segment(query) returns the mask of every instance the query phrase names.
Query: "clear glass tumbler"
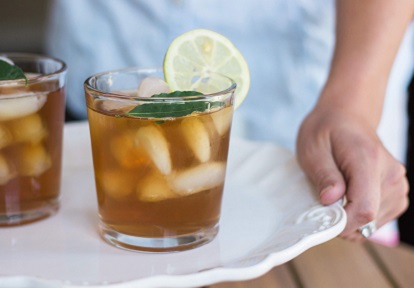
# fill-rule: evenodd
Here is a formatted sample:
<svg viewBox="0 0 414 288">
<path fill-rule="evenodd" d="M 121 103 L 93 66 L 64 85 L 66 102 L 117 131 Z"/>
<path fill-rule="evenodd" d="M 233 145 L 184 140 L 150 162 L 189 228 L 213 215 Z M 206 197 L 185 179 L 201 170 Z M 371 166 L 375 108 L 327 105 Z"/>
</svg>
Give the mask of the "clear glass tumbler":
<svg viewBox="0 0 414 288">
<path fill-rule="evenodd" d="M 233 110 L 233 98 L 236 85 L 233 80 L 221 75 L 212 75 L 203 79 L 198 79 L 200 95 L 178 97 L 174 96 L 141 97 L 136 90 L 142 80 L 153 76 L 163 79 L 162 68 L 129 68 L 120 70 L 101 73 L 88 78 L 85 83 L 85 90 L 92 147 L 95 177 L 100 219 L 99 227 L 101 236 L 105 241 L 123 249 L 157 252 L 177 251 L 193 248 L 211 241 L 217 234 L 226 169 L 230 132 Z"/>
<path fill-rule="evenodd" d="M 27 85 L 25 80 L 0 80 L 0 226 L 9 226 L 29 223 L 49 216 L 55 213 L 59 207 L 59 201 L 61 174 L 62 137 L 64 120 L 66 64 L 60 60 L 40 55 L 16 53 L 0 54 L 0 55 L 9 59 L 22 69 L 28 79 Z"/>
</svg>

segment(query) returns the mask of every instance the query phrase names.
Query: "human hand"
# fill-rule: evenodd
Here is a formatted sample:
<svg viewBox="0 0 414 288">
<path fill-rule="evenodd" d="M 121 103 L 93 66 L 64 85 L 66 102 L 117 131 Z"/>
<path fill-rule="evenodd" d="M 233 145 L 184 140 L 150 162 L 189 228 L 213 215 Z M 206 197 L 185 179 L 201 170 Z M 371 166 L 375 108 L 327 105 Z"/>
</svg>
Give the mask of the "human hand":
<svg viewBox="0 0 414 288">
<path fill-rule="evenodd" d="M 324 109 L 317 106 L 302 123 L 297 140 L 297 150 L 298 160 L 307 175 L 316 187 L 322 204 L 329 205 L 339 200 L 346 194 L 347 200 L 346 209 L 348 220 L 345 228 L 340 236 L 349 240 L 361 242 L 364 238 L 356 229 L 376 219 L 378 228 L 402 214 L 408 208 L 408 183 L 404 166 L 395 159 L 385 148 L 376 134 L 375 128 L 362 117 L 336 109 Z"/>
</svg>

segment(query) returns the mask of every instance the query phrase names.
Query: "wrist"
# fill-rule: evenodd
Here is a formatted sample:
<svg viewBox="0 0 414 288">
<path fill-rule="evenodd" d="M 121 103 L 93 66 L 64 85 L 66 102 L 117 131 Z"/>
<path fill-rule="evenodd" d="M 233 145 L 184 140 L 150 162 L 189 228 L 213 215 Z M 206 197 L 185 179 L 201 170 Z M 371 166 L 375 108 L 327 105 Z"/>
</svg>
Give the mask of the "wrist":
<svg viewBox="0 0 414 288">
<path fill-rule="evenodd" d="M 381 116 L 383 101 L 372 101 L 373 97 L 377 96 L 377 98 L 383 98 L 382 95 L 367 91 L 358 91 L 354 89 L 338 89 L 340 90 L 330 89 L 327 86 L 323 91 L 315 107 L 315 112 L 327 115 L 335 115 L 339 116 L 342 115 L 363 121 L 367 123 L 372 127 L 376 129 L 378 126 Z M 371 93 L 375 96 L 368 97 Z"/>
<path fill-rule="evenodd" d="M 376 86 L 374 87 L 367 87 L 361 83 L 347 84 L 346 80 L 339 83 L 333 83 L 328 81 L 322 92 L 316 105 L 315 110 L 325 113 L 339 113 L 343 115 L 348 115 L 366 121 L 371 126 L 375 128 L 378 126 L 381 116 L 385 92 L 385 88 Z"/>
</svg>

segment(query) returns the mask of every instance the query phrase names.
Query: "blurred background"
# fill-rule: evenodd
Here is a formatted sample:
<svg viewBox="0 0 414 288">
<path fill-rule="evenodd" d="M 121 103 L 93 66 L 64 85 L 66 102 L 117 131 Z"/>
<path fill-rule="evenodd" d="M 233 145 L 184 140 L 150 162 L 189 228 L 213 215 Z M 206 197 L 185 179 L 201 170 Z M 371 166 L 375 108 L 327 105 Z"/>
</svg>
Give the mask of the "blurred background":
<svg viewBox="0 0 414 288">
<path fill-rule="evenodd" d="M 46 33 L 48 9 L 52 1 L 48 0 L 26 1 L 28 0 L 0 0 L 0 52 L 22 52 L 43 53 L 44 49 L 44 38 Z"/>
</svg>

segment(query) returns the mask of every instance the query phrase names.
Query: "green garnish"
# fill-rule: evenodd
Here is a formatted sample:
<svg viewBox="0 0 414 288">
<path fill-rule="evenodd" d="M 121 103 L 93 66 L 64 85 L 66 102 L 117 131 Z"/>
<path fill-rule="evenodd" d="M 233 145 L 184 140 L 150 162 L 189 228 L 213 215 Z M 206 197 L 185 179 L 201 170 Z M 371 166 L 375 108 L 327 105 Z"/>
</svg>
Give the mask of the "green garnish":
<svg viewBox="0 0 414 288">
<path fill-rule="evenodd" d="M 151 96 L 151 98 L 164 98 L 181 97 L 192 96 L 196 96 L 203 95 L 203 93 L 196 91 L 173 91 L 175 92 L 167 93 L 162 93 Z"/>
<path fill-rule="evenodd" d="M 173 117 L 171 118 L 182 117 L 188 115 L 194 112 L 203 112 L 207 110 L 211 109 L 215 107 L 220 107 L 224 105 L 222 102 L 217 101 L 213 102 L 199 101 L 195 101 L 187 102 L 184 101 L 180 102 L 171 103 L 167 102 L 160 102 L 138 105 L 124 115 L 129 116 L 137 117 L 156 118 L 160 118 Z M 171 93 L 164 93 L 153 95 L 152 98 L 164 98 L 175 97 L 194 96 L 203 95 L 202 93 L 195 91 L 175 91 Z"/>
<path fill-rule="evenodd" d="M 28 83 L 28 80 L 21 68 L 15 65 L 12 65 L 7 62 L 3 60 L 0 60 L 0 80 L 10 80 L 25 79 L 25 84 L 27 87 Z"/>
</svg>

